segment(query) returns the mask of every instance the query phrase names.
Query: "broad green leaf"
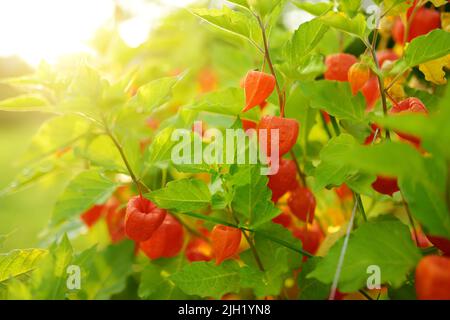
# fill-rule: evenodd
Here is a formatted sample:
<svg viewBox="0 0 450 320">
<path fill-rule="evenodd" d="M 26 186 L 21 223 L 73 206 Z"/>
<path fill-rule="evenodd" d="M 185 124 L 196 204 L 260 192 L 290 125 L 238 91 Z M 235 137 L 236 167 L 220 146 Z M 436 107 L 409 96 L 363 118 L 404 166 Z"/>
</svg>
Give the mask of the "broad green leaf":
<svg viewBox="0 0 450 320">
<path fill-rule="evenodd" d="M 81 173 L 71 180 L 63 193 L 61 194 L 56 202 L 52 218 L 52 224 L 56 225 L 68 219 L 73 218 L 81 214 L 97 203 L 102 203 L 107 200 L 119 185 L 107 178 L 102 174 L 95 170 L 89 170 Z"/>
<path fill-rule="evenodd" d="M 331 139 L 320 152 L 320 159 L 321 161 L 317 167 L 316 167 L 314 175 L 316 179 L 316 182 L 314 186 L 314 191 L 319 191 L 327 186 L 339 186 L 347 179 L 357 173 L 357 170 L 352 166 L 343 161 L 348 158 L 348 154 L 357 144 L 356 140 L 351 136 L 347 134 L 342 134 L 339 136 Z"/>
<path fill-rule="evenodd" d="M 315 3 L 302 1 L 297 0 L 292 2 L 299 8 L 313 15 L 318 16 L 322 15 L 327 12 L 331 10 L 333 7 L 333 3 L 329 2 L 319 2 Z"/>
<path fill-rule="evenodd" d="M 359 228 L 352 232 L 349 240 L 348 247 L 346 252 L 338 286 L 341 292 L 353 292 L 366 286 L 367 279 L 372 274 L 368 272 L 368 267 L 377 265 L 380 269 L 381 283 L 399 287 L 406 279 L 407 274 L 413 269 L 421 257 L 420 251 L 414 244 L 408 227 L 397 220 L 391 218 L 389 219 L 380 219 L 362 224 Z M 343 239 L 340 239 L 330 250 L 325 258 L 320 261 L 315 269 L 306 278 L 315 278 L 326 284 L 330 284 L 333 280 L 341 251 Z"/>
<path fill-rule="evenodd" d="M 190 297 L 182 291 L 171 281 L 170 276 L 175 273 L 180 271 L 187 263 L 182 253 L 176 257 L 171 259 L 162 259 L 155 261 L 153 261 L 145 267 L 141 274 L 141 279 L 138 293 L 140 298 L 151 300 L 160 300 L 187 299 Z"/>
<path fill-rule="evenodd" d="M 412 215 L 420 222 L 428 234 L 445 237 L 450 239 L 450 213 L 446 204 L 445 195 L 447 191 L 446 178 L 449 173 L 445 163 L 442 159 L 432 158 L 426 158 L 424 166 L 427 174 L 427 179 L 416 179 L 409 176 L 405 176 L 399 181 L 400 187 L 407 202 Z"/>
<path fill-rule="evenodd" d="M 23 155 L 21 160 L 25 162 L 35 161 L 39 158 L 45 157 L 71 147 L 71 145 L 84 136 L 88 132 L 89 125 L 85 120 L 78 116 L 74 115 L 64 115 L 62 116 L 57 116 L 50 119 L 43 124 L 33 138 L 29 147 L 25 154 Z"/>
<path fill-rule="evenodd" d="M 231 9 L 224 5 L 221 9 L 206 9 L 202 8 L 198 9 L 191 9 L 192 13 L 220 29 L 250 40 L 259 42 L 261 34 L 257 21 L 251 16 Z"/>
<path fill-rule="evenodd" d="M 365 39 L 367 30 L 366 27 L 366 20 L 365 16 L 361 14 L 357 14 L 355 17 L 351 18 L 347 15 L 341 12 L 333 12 L 331 11 L 318 18 L 324 23 L 324 24 L 344 32 L 358 37 L 361 39 Z"/>
<path fill-rule="evenodd" d="M 240 114 L 245 104 L 244 90 L 239 88 L 227 88 L 225 89 L 208 93 L 199 98 L 199 100 L 193 103 L 194 104 L 188 107 L 197 111 L 199 111 L 222 114 L 227 115 L 236 116 Z"/>
<path fill-rule="evenodd" d="M 361 6 L 361 0 L 339 0 L 339 8 L 342 12 L 343 11 L 352 17 L 357 14 Z"/>
<path fill-rule="evenodd" d="M 170 278 L 181 290 L 190 295 L 197 295 L 201 297 L 212 297 L 219 300 L 224 294 L 237 292 L 239 290 L 240 272 L 239 266 L 235 261 L 227 260 L 217 266 L 214 262 L 194 262 L 185 266 L 182 270 L 171 275 Z"/>
<path fill-rule="evenodd" d="M 145 111 L 149 111 L 164 104 L 166 102 L 171 98 L 173 88 L 183 76 L 178 77 L 167 77 L 154 80 L 142 86 L 138 90 L 137 95 L 138 103 L 143 107 Z"/>
<path fill-rule="evenodd" d="M 302 268 L 297 280 L 299 288 L 299 300 L 324 300 L 328 298 L 330 291 L 331 286 L 323 283 L 316 279 L 312 278 L 307 278 L 307 275 L 315 269 L 322 258 L 318 257 L 314 257 L 308 259 L 306 263 L 302 264 Z"/>
<path fill-rule="evenodd" d="M 269 221 L 275 217 L 280 213 L 280 210 L 274 206 L 271 200 L 271 192 L 267 185 L 268 181 L 268 177 L 261 174 L 259 166 L 254 166 L 247 181 L 242 181 L 241 185 L 235 189 L 234 196 L 232 204 L 233 210 L 242 215 L 245 219 L 249 221 L 252 226 L 255 227 Z"/>
<path fill-rule="evenodd" d="M 156 164 L 162 162 L 167 162 L 171 159 L 171 155 L 172 149 L 178 142 L 172 140 L 172 136 L 175 129 L 172 127 L 167 127 L 158 133 L 155 137 L 149 148 L 147 162 L 150 164 Z"/>
<path fill-rule="evenodd" d="M 112 295 L 120 292 L 125 288 L 127 278 L 132 272 L 132 266 L 134 258 L 134 243 L 131 241 L 123 241 L 116 245 L 111 245 L 104 250 L 97 253 L 92 260 L 86 262 L 84 266 L 88 271 L 88 274 L 86 279 L 82 285 L 82 290 L 86 291 L 87 299 L 92 300 L 102 300 L 109 299 Z"/>
<path fill-rule="evenodd" d="M 124 173 L 128 173 L 125 165 L 117 148 L 109 136 L 105 135 L 101 135 L 93 139 L 85 149 L 80 150 L 86 158 L 90 160 L 94 166 L 98 166 L 105 170 L 109 170 Z"/>
<path fill-rule="evenodd" d="M 43 97 L 39 95 L 35 94 L 25 94 L 3 100 L 0 101 L 0 110 L 5 111 L 15 111 L 13 112 L 22 111 L 40 111 L 51 112 L 55 110 L 50 106 L 48 101 Z"/>
<path fill-rule="evenodd" d="M 349 84 L 344 82 L 330 81 L 322 80 L 324 81 L 306 82 L 302 83 L 298 86 L 306 98 L 310 99 L 311 108 L 321 109 L 326 111 L 330 114 L 340 119 L 362 121 L 365 116 L 365 112 L 366 104 L 363 96 L 359 93 L 355 96 L 352 95 Z"/>
<path fill-rule="evenodd" d="M 37 264 L 47 253 L 47 251 L 42 249 L 18 249 L 4 254 L 0 254 L 0 285 L 5 283 L 13 278 L 19 278 L 28 274 L 34 270 Z"/>
<path fill-rule="evenodd" d="M 392 72 L 403 72 L 407 69 L 429 61 L 434 60 L 447 55 L 450 54 L 450 33 L 440 29 L 436 29 L 425 35 L 420 36 L 412 40 L 410 44 L 406 48 L 403 58 L 401 60 L 397 61 Z"/>
<path fill-rule="evenodd" d="M 302 23 L 299 27 L 294 33 L 290 41 L 286 45 L 284 49 L 286 55 L 290 62 L 290 66 L 298 66 L 299 62 L 309 54 L 313 51 L 316 46 L 321 40 L 329 28 L 319 19 L 315 19 L 308 22 Z"/>
<path fill-rule="evenodd" d="M 66 271 L 68 266 L 71 264 L 73 257 L 73 249 L 71 243 L 65 234 L 60 241 L 55 243 L 50 246 L 48 255 L 39 263 L 39 267 L 33 275 L 32 288 L 33 298 L 36 299 L 60 300 L 65 299 L 67 291 L 66 277 L 67 275 Z"/>
<path fill-rule="evenodd" d="M 211 195 L 206 183 L 200 180 L 192 179 L 184 179 L 173 181 L 168 183 L 166 187 L 158 190 L 153 191 L 146 195 L 150 200 L 157 204 L 158 207 L 166 209 L 175 210 L 181 212 L 187 212 L 203 208 L 210 204 L 211 200 Z"/>
<path fill-rule="evenodd" d="M 263 297 L 273 295 L 279 295 L 283 286 L 284 278 L 277 274 L 273 272 L 263 272 L 256 268 L 246 266 L 240 269 L 241 286 L 244 288 L 251 288 L 254 292 L 257 297 Z"/>
</svg>

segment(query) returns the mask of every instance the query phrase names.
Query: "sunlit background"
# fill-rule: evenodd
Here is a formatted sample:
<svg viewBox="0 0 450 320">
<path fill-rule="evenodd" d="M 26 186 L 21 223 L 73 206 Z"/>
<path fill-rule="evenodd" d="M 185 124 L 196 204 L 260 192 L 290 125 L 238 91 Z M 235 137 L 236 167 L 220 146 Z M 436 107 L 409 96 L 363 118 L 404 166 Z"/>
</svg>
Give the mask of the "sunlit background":
<svg viewBox="0 0 450 320">
<path fill-rule="evenodd" d="M 116 12 L 117 5 L 125 10 L 122 14 L 130 15 L 130 19 L 123 21 L 119 27 L 121 36 L 129 46 L 137 46 L 145 40 L 152 27 L 162 15 L 175 8 L 190 4 L 194 0 L 169 0 L 155 1 L 133 0 L 1 0 L 0 4 L 0 56 L 18 55 L 28 63 L 34 66 L 44 59 L 49 62 L 53 62 L 63 55 L 76 52 L 89 52 L 88 41 L 99 27 L 112 21 Z"/>
</svg>

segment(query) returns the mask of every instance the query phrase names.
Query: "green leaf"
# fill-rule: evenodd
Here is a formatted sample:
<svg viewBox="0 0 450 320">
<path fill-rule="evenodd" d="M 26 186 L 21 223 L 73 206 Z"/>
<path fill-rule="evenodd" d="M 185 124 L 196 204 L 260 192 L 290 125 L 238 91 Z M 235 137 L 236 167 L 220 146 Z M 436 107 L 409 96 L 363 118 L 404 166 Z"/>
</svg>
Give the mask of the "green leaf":
<svg viewBox="0 0 450 320">
<path fill-rule="evenodd" d="M 5 254 L 0 254 L 0 286 L 13 278 L 19 278 L 28 274 L 33 271 L 40 260 L 47 254 L 47 250 L 37 249 L 17 249 Z"/>
<path fill-rule="evenodd" d="M 271 200 L 271 191 L 267 186 L 268 180 L 267 176 L 261 174 L 259 166 L 253 166 L 247 181 L 241 181 L 240 185 L 235 189 L 234 196 L 232 203 L 233 210 L 242 215 L 246 220 L 250 221 L 251 226 L 255 227 L 269 221 L 275 217 L 280 213 L 280 209 L 276 208 Z"/>
<path fill-rule="evenodd" d="M 450 33 L 441 29 L 436 29 L 425 35 L 420 36 L 412 40 L 410 44 L 406 48 L 403 58 L 401 60 L 397 61 L 392 72 L 403 72 L 407 69 L 429 61 L 434 60 L 447 55 L 450 54 Z"/>
<path fill-rule="evenodd" d="M 21 111 L 40 111 L 49 112 L 54 111 L 50 106 L 48 101 L 43 97 L 39 95 L 35 94 L 25 94 L 21 95 L 0 101 L 0 110 L 5 111 L 12 111 L 16 112 Z"/>
<path fill-rule="evenodd" d="M 140 87 L 139 88 L 137 94 L 138 103 L 143 106 L 145 111 L 150 111 L 153 109 L 162 105 L 170 99 L 172 95 L 172 89 L 179 81 L 184 76 L 178 76 L 176 77 L 167 77 L 154 80 Z"/>
<path fill-rule="evenodd" d="M 141 274 L 141 279 L 138 292 L 140 298 L 151 300 L 181 300 L 190 298 L 171 281 L 171 275 L 181 270 L 183 266 L 187 264 L 183 254 L 180 255 L 171 259 L 161 259 L 157 261 L 153 261 L 145 267 Z"/>
<path fill-rule="evenodd" d="M 362 121 L 365 116 L 365 112 L 366 104 L 363 96 L 359 93 L 355 96 L 352 95 L 349 84 L 344 82 L 330 81 L 326 81 L 305 82 L 300 84 L 299 88 L 303 91 L 304 96 L 310 99 L 311 108 L 322 109 L 326 111 L 330 114 L 340 119 Z"/>
<path fill-rule="evenodd" d="M 181 290 L 190 295 L 197 295 L 201 297 L 212 297 L 218 299 L 220 299 L 224 294 L 236 292 L 239 290 L 240 273 L 239 266 L 235 261 L 228 260 L 217 266 L 212 262 L 195 262 L 186 266 L 180 271 L 170 276 L 170 278 Z"/>
<path fill-rule="evenodd" d="M 307 278 L 307 275 L 315 269 L 322 258 L 318 257 L 313 257 L 308 259 L 306 263 L 302 264 L 302 268 L 297 280 L 299 288 L 299 300 L 325 300 L 329 295 L 331 286 L 323 283 L 316 279 L 312 278 Z"/>
<path fill-rule="evenodd" d="M 320 159 L 321 161 L 317 167 L 316 167 L 314 175 L 316 179 L 316 182 L 314 186 L 314 191 L 319 191 L 325 187 L 330 185 L 333 186 L 340 186 L 344 181 L 357 173 L 355 168 L 343 161 L 348 158 L 348 154 L 357 144 L 356 140 L 350 135 L 346 134 L 342 134 L 331 139 L 320 152 Z"/>
<path fill-rule="evenodd" d="M 151 145 L 150 145 L 147 162 L 150 164 L 155 164 L 163 162 L 167 162 L 171 159 L 171 155 L 172 149 L 178 142 L 172 140 L 172 135 L 175 129 L 172 127 L 167 127 L 158 133 L 155 137 Z"/>
<path fill-rule="evenodd" d="M 318 19 L 315 19 L 308 22 L 302 23 L 299 27 L 294 33 L 291 39 L 285 46 L 285 54 L 290 62 L 290 65 L 294 66 L 298 66 L 299 62 L 313 51 L 316 46 L 322 39 L 325 33 L 328 31 L 329 27 L 324 25 L 322 21 Z"/>
<path fill-rule="evenodd" d="M 314 3 L 301 1 L 293 1 L 293 4 L 299 8 L 313 15 L 318 16 L 322 15 L 327 12 L 331 10 L 333 7 L 333 3 L 327 2 L 322 2 Z"/>
<path fill-rule="evenodd" d="M 450 239 L 450 214 L 445 199 L 445 195 L 447 191 L 446 186 L 446 178 L 448 174 L 445 161 L 441 159 L 433 158 L 425 158 L 425 167 L 427 179 L 417 179 L 410 176 L 404 176 L 399 182 L 399 184 L 412 215 L 420 222 L 428 234 L 444 237 Z"/>
<path fill-rule="evenodd" d="M 81 214 L 96 204 L 105 202 L 112 194 L 119 185 L 107 178 L 102 174 L 95 170 L 89 170 L 81 173 L 71 180 L 65 191 L 61 194 L 56 202 L 52 218 L 52 224 L 56 225 L 64 221 L 77 216 Z"/>
<path fill-rule="evenodd" d="M 412 270 L 420 259 L 421 255 L 418 249 L 414 244 L 408 227 L 395 219 L 391 218 L 389 219 L 379 219 L 362 224 L 359 228 L 352 232 L 349 241 L 342 269 L 338 286 L 341 292 L 353 292 L 364 287 L 370 274 L 367 270 L 368 267 L 374 265 L 380 268 L 381 283 L 399 287 L 406 279 L 407 274 Z M 330 284 L 333 280 L 341 251 L 344 239 L 340 239 L 330 250 L 325 258 L 319 262 L 314 271 L 307 276 L 307 278 L 315 278 L 326 284 Z"/>
<path fill-rule="evenodd" d="M 54 117 L 43 123 L 33 138 L 31 142 L 30 146 L 26 152 L 22 157 L 22 162 L 29 162 L 37 160 L 39 158 L 51 155 L 60 150 L 62 150 L 70 146 L 87 133 L 89 126 L 81 117 L 74 115 L 63 115 Z"/>
<path fill-rule="evenodd" d="M 102 300 L 109 299 L 112 295 L 120 292 L 125 289 L 128 276 L 132 274 L 132 265 L 134 258 L 134 243 L 131 241 L 123 241 L 116 245 L 111 245 L 104 250 L 96 254 L 93 259 L 87 262 L 84 266 L 89 272 L 86 279 L 82 284 L 82 288 L 86 293 L 88 300 Z"/>
<path fill-rule="evenodd" d="M 271 295 L 276 295 L 280 294 L 284 281 L 283 277 L 280 277 L 280 275 L 273 272 L 263 272 L 256 268 L 246 266 L 240 269 L 241 286 L 244 288 L 250 288 L 254 290 L 254 294 L 258 297 L 263 297 Z"/>
<path fill-rule="evenodd" d="M 109 136 L 105 135 L 101 135 L 93 139 L 86 148 L 79 151 L 82 155 L 91 161 L 93 165 L 99 166 L 103 169 L 122 173 L 126 174 L 129 172 L 126 168 L 119 152 L 117 148 Z"/>
<path fill-rule="evenodd" d="M 203 208 L 210 204 L 211 200 L 211 194 L 206 183 L 200 180 L 192 179 L 183 179 L 169 182 L 166 187 L 152 192 L 146 195 L 150 200 L 157 204 L 158 207 L 166 209 L 175 210 L 181 212 L 187 212 Z"/>
<path fill-rule="evenodd" d="M 358 37 L 361 39 L 365 39 L 366 35 L 366 19 L 364 15 L 360 14 L 357 15 L 353 18 L 351 18 L 347 15 L 341 12 L 334 12 L 330 11 L 318 18 L 324 23 L 324 24 L 344 32 Z"/>
<path fill-rule="evenodd" d="M 352 17 L 357 14 L 361 6 L 361 0 L 340 0 L 339 3 L 339 9 L 347 14 Z"/>
<path fill-rule="evenodd" d="M 258 42 L 261 37 L 261 33 L 257 21 L 251 16 L 231 9 L 224 5 L 222 9 L 206 9 L 202 8 L 198 9 L 191 9 L 192 13 L 218 28 L 238 36 L 243 37 L 252 41 L 256 41 Z"/>
</svg>

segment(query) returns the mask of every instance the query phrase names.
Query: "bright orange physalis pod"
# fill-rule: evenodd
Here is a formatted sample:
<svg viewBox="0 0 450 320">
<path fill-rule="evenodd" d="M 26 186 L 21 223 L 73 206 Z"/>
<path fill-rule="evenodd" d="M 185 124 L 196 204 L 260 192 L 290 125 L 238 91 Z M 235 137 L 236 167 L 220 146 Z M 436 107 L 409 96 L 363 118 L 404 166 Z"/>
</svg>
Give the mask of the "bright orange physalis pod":
<svg viewBox="0 0 450 320">
<path fill-rule="evenodd" d="M 236 228 L 231 227 L 222 225 L 216 225 L 213 229 L 211 233 L 211 237 L 213 252 L 216 260 L 216 264 L 219 265 L 223 261 L 231 257 L 237 253 L 241 240 L 241 230 Z"/>
<path fill-rule="evenodd" d="M 135 196 L 129 200 L 126 211 L 125 224 L 125 232 L 128 237 L 133 240 L 139 242 L 148 240 L 163 222 L 167 213 L 167 211 L 156 207 L 156 205 L 150 201 L 140 196 Z"/>
<path fill-rule="evenodd" d="M 244 82 L 244 86 L 246 98 L 246 105 L 242 112 L 245 112 L 254 107 L 264 103 L 264 102 L 272 93 L 275 87 L 276 80 L 273 75 L 257 71 L 249 71 L 246 77 Z"/>
<path fill-rule="evenodd" d="M 416 292 L 418 300 L 450 300 L 450 258 L 433 255 L 429 255 L 423 258 L 422 258 L 416 268 L 415 281 Z"/>
<path fill-rule="evenodd" d="M 366 83 L 369 79 L 371 74 L 370 68 L 366 64 L 362 63 L 357 63 L 353 65 L 349 68 L 348 75 L 348 79 L 350 83 L 352 91 L 354 95 L 360 90 L 361 90 Z"/>
<path fill-rule="evenodd" d="M 263 116 L 258 125 L 258 131 L 265 129 L 267 134 L 266 144 L 266 152 L 267 156 L 271 157 L 271 151 L 272 139 L 274 138 L 272 129 L 278 129 L 278 135 L 279 141 L 275 141 L 275 143 L 278 143 L 279 155 L 280 157 L 290 151 L 297 141 L 299 130 L 299 126 L 298 121 L 294 119 L 286 118 L 275 116 Z"/>
<path fill-rule="evenodd" d="M 183 245 L 184 237 L 184 233 L 182 225 L 171 215 L 167 214 L 163 222 L 148 240 L 140 243 L 140 247 L 149 259 L 168 258 L 178 255 Z"/>
</svg>

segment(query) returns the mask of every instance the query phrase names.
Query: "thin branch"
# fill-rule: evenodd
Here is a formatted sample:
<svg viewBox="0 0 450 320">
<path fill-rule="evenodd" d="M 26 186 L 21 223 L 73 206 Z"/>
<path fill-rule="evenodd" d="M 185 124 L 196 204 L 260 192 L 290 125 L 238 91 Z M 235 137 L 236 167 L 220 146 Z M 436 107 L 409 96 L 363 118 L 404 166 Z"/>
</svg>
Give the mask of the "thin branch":
<svg viewBox="0 0 450 320">
<path fill-rule="evenodd" d="M 279 84 L 277 77 L 270 55 L 268 42 L 266 33 L 266 29 L 261 19 L 262 18 L 257 15 L 255 15 L 256 18 L 260 26 L 262 34 L 264 47 L 264 53 L 265 59 L 266 59 L 269 66 L 271 72 L 275 79 L 275 84 L 278 96 L 279 103 L 280 107 L 280 113 L 281 117 L 284 117 L 284 100 L 283 98 L 284 96 L 280 87 Z"/>
<path fill-rule="evenodd" d="M 290 152 L 291 157 L 295 164 L 297 171 L 302 183 L 303 187 L 307 187 L 306 179 L 305 175 L 302 171 L 295 154 L 292 149 Z"/>
</svg>

